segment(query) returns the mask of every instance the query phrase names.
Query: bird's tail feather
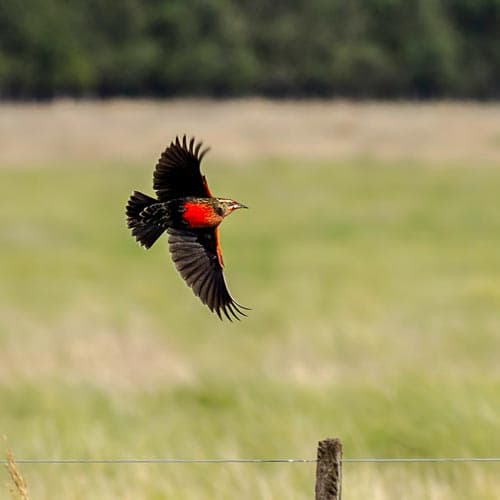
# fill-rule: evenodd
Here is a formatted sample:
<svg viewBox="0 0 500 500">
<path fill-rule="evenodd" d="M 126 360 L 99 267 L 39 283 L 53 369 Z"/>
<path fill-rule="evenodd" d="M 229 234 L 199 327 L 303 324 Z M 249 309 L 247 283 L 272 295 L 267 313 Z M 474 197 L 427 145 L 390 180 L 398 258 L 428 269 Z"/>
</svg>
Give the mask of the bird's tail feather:
<svg viewBox="0 0 500 500">
<path fill-rule="evenodd" d="M 126 210 L 128 227 L 132 230 L 132 234 L 141 245 L 148 249 L 152 246 L 165 230 L 167 228 L 164 222 L 165 210 L 156 199 L 135 190 L 131 196 L 127 204 Z"/>
</svg>

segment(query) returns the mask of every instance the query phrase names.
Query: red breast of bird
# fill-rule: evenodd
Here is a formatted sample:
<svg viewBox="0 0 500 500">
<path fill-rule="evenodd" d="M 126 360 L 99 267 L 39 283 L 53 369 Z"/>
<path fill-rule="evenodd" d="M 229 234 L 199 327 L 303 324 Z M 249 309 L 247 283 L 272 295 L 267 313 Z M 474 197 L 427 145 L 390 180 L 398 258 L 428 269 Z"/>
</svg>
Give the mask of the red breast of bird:
<svg viewBox="0 0 500 500">
<path fill-rule="evenodd" d="M 217 227 L 222 221 L 226 217 L 235 210 L 239 208 L 247 208 L 233 199 L 215 198 L 196 198 L 184 201 L 182 205 L 182 220 L 191 228 L 198 228 Z"/>
</svg>

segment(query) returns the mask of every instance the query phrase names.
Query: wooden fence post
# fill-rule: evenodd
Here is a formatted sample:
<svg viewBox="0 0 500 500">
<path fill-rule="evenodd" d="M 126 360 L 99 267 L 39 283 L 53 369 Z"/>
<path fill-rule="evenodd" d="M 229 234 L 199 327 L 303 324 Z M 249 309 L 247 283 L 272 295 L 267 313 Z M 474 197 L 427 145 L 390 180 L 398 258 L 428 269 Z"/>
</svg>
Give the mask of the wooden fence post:
<svg viewBox="0 0 500 500">
<path fill-rule="evenodd" d="M 342 463 L 342 444 L 340 439 L 326 439 L 318 443 L 315 494 L 315 500 L 341 500 Z"/>
</svg>

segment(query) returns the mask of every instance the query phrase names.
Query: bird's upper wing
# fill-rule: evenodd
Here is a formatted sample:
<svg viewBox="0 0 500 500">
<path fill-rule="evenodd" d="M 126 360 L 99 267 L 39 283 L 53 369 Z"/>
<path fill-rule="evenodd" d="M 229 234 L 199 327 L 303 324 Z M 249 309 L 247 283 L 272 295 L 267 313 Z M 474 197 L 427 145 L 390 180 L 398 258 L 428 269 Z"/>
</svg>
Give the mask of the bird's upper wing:
<svg viewBox="0 0 500 500">
<path fill-rule="evenodd" d="M 241 309 L 248 309 L 235 302 L 228 290 L 223 272 L 222 257 L 218 241 L 218 232 L 216 228 L 189 230 L 181 230 L 169 227 L 168 231 L 169 237 L 168 241 L 173 260 L 178 271 L 186 282 L 193 290 L 197 297 L 222 319 L 221 312 L 232 322 L 232 318 L 239 319 L 239 315 L 247 316 Z"/>
<path fill-rule="evenodd" d="M 192 196 L 197 197 L 208 197 L 212 196 L 207 184 L 205 177 L 201 174 L 200 167 L 200 163 L 204 155 L 208 152 L 209 148 L 201 149 L 202 143 L 195 144 L 195 139 L 193 138 L 188 142 L 184 134 L 181 142 L 178 136 L 162 154 L 155 168 L 153 179 L 153 187 L 160 201 L 168 201 L 173 199 Z"/>
</svg>

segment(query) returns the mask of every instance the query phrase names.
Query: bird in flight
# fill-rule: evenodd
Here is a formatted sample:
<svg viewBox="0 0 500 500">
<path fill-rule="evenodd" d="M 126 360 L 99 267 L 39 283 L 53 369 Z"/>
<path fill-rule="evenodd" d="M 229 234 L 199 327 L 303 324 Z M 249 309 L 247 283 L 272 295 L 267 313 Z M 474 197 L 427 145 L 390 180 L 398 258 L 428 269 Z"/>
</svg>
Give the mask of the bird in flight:
<svg viewBox="0 0 500 500">
<path fill-rule="evenodd" d="M 232 199 L 214 197 L 200 168 L 200 163 L 210 148 L 202 148 L 202 142 L 195 144 L 194 137 L 188 142 L 184 134 L 181 142 L 177 136 L 162 154 L 156 166 L 153 177 L 153 188 L 158 198 L 153 198 L 138 191 L 133 192 L 126 206 L 127 224 L 136 240 L 148 250 L 166 230 L 168 237 L 169 249 L 176 268 L 188 285 L 204 304 L 222 320 L 222 313 L 231 321 L 246 315 L 244 311 L 249 309 L 235 301 L 229 292 L 223 272 L 224 265 L 219 238 L 219 226 L 223 219 L 235 210 L 248 207 Z"/>
</svg>

